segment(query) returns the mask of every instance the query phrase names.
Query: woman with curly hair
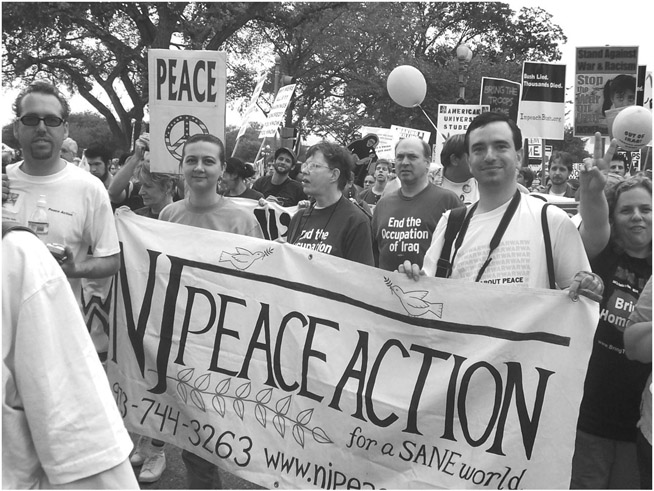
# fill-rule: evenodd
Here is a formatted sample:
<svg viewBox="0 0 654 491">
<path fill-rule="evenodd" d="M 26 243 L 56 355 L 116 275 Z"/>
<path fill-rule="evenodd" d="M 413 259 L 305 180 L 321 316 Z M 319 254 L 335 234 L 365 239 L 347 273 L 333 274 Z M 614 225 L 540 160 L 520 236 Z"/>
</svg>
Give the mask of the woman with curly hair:
<svg viewBox="0 0 654 491">
<path fill-rule="evenodd" d="M 637 423 L 642 392 L 652 366 L 628 359 L 625 353 L 623 335 L 629 316 L 652 272 L 652 187 L 650 178 L 640 176 L 628 178 L 605 190 L 610 162 L 618 143 L 613 140 L 603 159 L 599 157 L 601 153 L 601 136 L 596 133 L 595 158 L 586 160 L 580 176 L 580 201 L 579 210 L 582 220 L 580 231 L 593 271 L 602 278 L 605 286 L 600 309 L 600 315 L 588 368 L 578 422 L 576 445 L 572 468 L 571 489 L 626 489 L 639 487 L 639 474 L 636 453 Z"/>
</svg>

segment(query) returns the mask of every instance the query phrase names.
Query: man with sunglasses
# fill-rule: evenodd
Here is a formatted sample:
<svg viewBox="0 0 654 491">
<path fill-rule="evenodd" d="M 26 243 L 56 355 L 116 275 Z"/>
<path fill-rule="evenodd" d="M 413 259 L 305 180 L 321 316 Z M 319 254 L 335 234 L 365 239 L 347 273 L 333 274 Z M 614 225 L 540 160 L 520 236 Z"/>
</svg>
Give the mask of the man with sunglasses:
<svg viewBox="0 0 654 491">
<path fill-rule="evenodd" d="M 64 259 L 59 262 L 76 296 L 80 298 L 82 278 L 104 278 L 114 275 L 119 267 L 119 244 L 108 194 L 101 181 L 94 176 L 61 158 L 60 153 L 63 141 L 68 137 L 68 125 L 69 107 L 67 101 L 53 85 L 45 82 L 35 82 L 22 91 L 14 102 L 15 119 L 13 126 L 14 133 L 21 146 L 24 160 L 8 166 L 3 177 L 3 220 L 27 225 L 40 197 L 44 196 L 47 204 L 48 226 L 39 236 L 43 242 L 61 244 L 65 247 Z"/>
</svg>

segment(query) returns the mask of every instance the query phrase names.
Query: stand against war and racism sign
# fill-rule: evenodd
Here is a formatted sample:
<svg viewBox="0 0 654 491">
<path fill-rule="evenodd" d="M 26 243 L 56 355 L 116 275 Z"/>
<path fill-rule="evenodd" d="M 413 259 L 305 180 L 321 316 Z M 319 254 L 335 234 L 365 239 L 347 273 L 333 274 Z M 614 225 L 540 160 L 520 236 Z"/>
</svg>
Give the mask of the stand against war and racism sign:
<svg viewBox="0 0 654 491">
<path fill-rule="evenodd" d="M 599 314 L 598 305 L 585 298 L 573 303 L 564 292 L 426 278 L 417 283 L 398 273 L 391 273 L 294 246 L 148 219 L 123 208 L 117 212 L 117 226 L 122 246 L 122 265 L 115 292 L 117 300 L 107 368 L 114 393 L 128 429 L 180 446 L 268 489 L 419 488 L 568 488 L 577 418 L 594 331 Z M 497 260 L 512 261 L 510 254 Z"/>
<path fill-rule="evenodd" d="M 200 133 L 205 134 L 210 133 L 224 140 L 226 107 L 225 95 L 226 91 L 226 56 L 225 52 L 207 51 L 156 50 L 148 50 L 151 167 L 153 172 L 168 173 L 179 173 L 179 166 L 183 144 L 189 136 Z"/>
<path fill-rule="evenodd" d="M 496 78 L 482 77 L 480 99 L 480 104 L 489 106 L 491 111 L 504 114 L 515 122 L 518 122 L 518 114 L 520 99 L 521 84 L 516 82 Z"/>
<path fill-rule="evenodd" d="M 259 134 L 259 139 L 271 137 L 274 137 L 279 127 L 284 120 L 285 113 L 293 95 L 296 85 L 295 83 L 290 85 L 287 85 L 279 89 L 267 118 L 263 125 L 262 129 Z"/>
<path fill-rule="evenodd" d="M 576 53 L 574 128 L 574 136 L 591 136 L 598 132 L 605 136 L 609 136 L 609 125 L 613 120 L 620 109 L 612 106 L 609 95 L 605 100 L 605 88 L 609 82 L 618 76 L 625 81 L 630 81 L 629 77 L 633 77 L 633 90 L 635 95 L 636 80 L 638 68 L 638 46 L 632 47 L 589 47 L 577 48 Z"/>
<path fill-rule="evenodd" d="M 473 105 L 451 104 L 439 104 L 437 123 L 436 143 L 435 144 L 432 159 L 436 166 L 442 168 L 440 160 L 440 153 L 447 138 L 456 134 L 465 134 L 470 123 L 477 115 L 490 110 L 489 105 Z"/>
<path fill-rule="evenodd" d="M 523 64 L 522 89 L 518 124 L 525 138 L 529 137 L 564 140 L 565 96 L 565 76 L 566 66 L 558 64 L 526 62 Z"/>
</svg>

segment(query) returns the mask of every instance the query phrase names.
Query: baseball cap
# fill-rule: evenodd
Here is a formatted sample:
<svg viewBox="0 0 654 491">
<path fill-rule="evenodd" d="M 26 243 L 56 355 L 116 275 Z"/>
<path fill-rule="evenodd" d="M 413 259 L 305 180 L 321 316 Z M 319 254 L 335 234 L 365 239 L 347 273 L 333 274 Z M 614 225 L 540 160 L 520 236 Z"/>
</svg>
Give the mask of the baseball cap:
<svg viewBox="0 0 654 491">
<path fill-rule="evenodd" d="M 295 165 L 297 161 L 297 158 L 294 152 L 290 149 L 286 147 L 280 147 L 275 151 L 274 155 L 274 159 L 278 159 L 276 158 L 282 153 L 286 153 L 290 155 L 292 159 L 292 164 Z"/>
</svg>

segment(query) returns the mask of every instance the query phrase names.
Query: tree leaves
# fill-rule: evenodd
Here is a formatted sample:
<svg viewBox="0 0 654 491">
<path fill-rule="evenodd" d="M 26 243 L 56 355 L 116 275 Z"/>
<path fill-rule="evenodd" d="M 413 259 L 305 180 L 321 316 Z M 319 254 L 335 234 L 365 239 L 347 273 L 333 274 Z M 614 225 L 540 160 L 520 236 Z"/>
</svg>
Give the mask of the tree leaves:
<svg viewBox="0 0 654 491">
<path fill-rule="evenodd" d="M 229 62 L 228 101 L 250 96 L 257 68 L 273 71 L 271 52 L 281 55 L 281 72 L 298 78 L 292 122 L 303 134 L 312 133 L 344 143 L 351 142 L 359 125 L 386 126 L 395 124 L 433 131 L 429 122 L 420 112 L 399 107 L 389 98 L 384 82 L 392 69 L 401 64 L 412 64 L 421 70 L 428 82 L 428 94 L 423 106 L 428 113 L 436 114 L 439 103 L 453 103 L 457 96 L 457 68 L 454 51 L 459 43 L 470 42 L 475 53 L 470 71 L 468 99 L 477 99 L 481 75 L 508 78 L 495 72 L 497 66 L 519 75 L 522 61 L 529 59 L 555 61 L 560 58 L 558 44 L 567 38 L 544 9 L 537 7 L 522 8 L 517 14 L 506 4 L 495 2 L 186 2 L 72 3 L 40 2 L 38 10 L 28 3 L 10 2 L 3 4 L 3 84 L 11 84 L 20 78 L 26 81 L 43 74 L 70 87 L 87 99 L 106 120 L 117 144 L 127 151 L 132 117 L 140 124 L 148 98 L 147 49 L 160 48 L 226 50 Z M 271 100 L 272 80 L 263 89 Z M 94 86 L 105 93 L 98 98 Z"/>
</svg>

